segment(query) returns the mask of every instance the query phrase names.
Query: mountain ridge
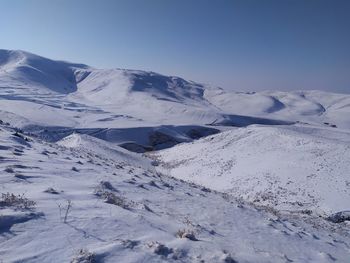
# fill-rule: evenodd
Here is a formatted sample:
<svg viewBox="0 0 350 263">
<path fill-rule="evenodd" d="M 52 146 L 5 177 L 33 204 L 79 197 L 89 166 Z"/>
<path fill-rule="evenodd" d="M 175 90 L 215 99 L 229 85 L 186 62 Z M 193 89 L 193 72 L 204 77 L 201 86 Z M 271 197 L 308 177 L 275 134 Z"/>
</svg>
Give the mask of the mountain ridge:
<svg viewBox="0 0 350 263">
<path fill-rule="evenodd" d="M 28 52 L 0 50 L 0 96 L 1 100 L 0 119 L 25 130 L 29 127 L 41 127 L 45 129 L 51 127 L 61 127 L 72 130 L 90 128 L 113 129 L 145 127 L 178 126 L 213 126 L 222 130 L 227 126 L 245 126 L 253 124 L 288 125 L 298 122 L 350 129 L 350 95 L 345 95 L 315 91 L 305 91 L 283 92 L 279 91 L 245 92 L 228 91 L 223 89 L 186 80 L 180 77 L 168 76 L 149 71 L 118 69 L 96 69 L 86 65 L 48 59 Z M 124 142 L 130 142 L 127 137 Z"/>
</svg>

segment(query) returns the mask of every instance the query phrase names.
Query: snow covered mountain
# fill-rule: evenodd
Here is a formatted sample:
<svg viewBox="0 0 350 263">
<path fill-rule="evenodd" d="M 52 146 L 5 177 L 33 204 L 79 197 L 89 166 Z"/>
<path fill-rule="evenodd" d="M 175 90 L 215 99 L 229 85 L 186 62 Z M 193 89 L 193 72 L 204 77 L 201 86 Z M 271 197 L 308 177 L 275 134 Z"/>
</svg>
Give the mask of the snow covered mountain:
<svg viewBox="0 0 350 263">
<path fill-rule="evenodd" d="M 255 123 L 264 123 L 273 120 L 308 122 L 322 124 L 327 123 L 342 128 L 350 128 L 350 122 L 348 116 L 350 112 L 350 95 L 328 93 L 316 91 L 302 92 L 267 92 L 253 93 L 231 92 L 175 77 L 164 76 L 153 72 L 117 69 L 109 70 L 94 69 L 85 65 L 50 60 L 22 51 L 14 51 L 0 50 L 0 84 L 1 90 L 0 97 L 7 100 L 2 100 L 0 116 L 4 120 L 9 119 L 22 128 L 35 125 L 40 126 L 56 126 L 75 128 L 91 128 L 152 127 L 163 125 L 198 125 L 215 124 L 236 125 L 240 126 Z"/>
<path fill-rule="evenodd" d="M 22 51 L 0 50 L 0 262 L 243 262 L 347 262 L 350 257 L 350 236 L 349 232 L 350 208 L 350 95 L 313 91 L 281 92 L 277 91 L 251 92 L 228 91 L 176 77 L 150 72 L 120 69 L 96 69 L 86 65 L 52 60 Z"/>
</svg>

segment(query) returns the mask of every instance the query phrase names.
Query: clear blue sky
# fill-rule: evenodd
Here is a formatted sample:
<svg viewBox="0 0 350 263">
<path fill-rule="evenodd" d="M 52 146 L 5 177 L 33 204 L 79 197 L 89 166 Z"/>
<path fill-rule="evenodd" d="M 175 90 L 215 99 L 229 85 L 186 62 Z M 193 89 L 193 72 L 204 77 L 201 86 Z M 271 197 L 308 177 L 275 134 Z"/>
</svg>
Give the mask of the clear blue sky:
<svg viewBox="0 0 350 263">
<path fill-rule="evenodd" d="M 282 90 L 305 89 L 319 89 L 350 93 L 350 0 L 344 0 L 161 0 L 0 0 L 0 48 L 26 50 L 46 57 L 84 63 L 101 68 L 110 68 L 115 67 L 151 70 L 165 74 L 175 75 L 236 90 L 252 90 L 275 89 Z"/>
</svg>

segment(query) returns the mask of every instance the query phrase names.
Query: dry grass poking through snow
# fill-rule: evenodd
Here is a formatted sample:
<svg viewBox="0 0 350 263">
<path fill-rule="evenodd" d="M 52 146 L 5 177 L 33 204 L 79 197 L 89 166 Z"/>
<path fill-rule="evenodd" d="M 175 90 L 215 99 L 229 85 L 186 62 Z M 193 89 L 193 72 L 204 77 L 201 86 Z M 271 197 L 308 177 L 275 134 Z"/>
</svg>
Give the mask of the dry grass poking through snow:
<svg viewBox="0 0 350 263">
<path fill-rule="evenodd" d="M 17 209 L 34 209 L 37 202 L 30 200 L 23 195 L 25 194 L 20 194 L 16 195 L 12 193 L 2 193 L 0 203 L 0 207 L 11 207 Z"/>
</svg>

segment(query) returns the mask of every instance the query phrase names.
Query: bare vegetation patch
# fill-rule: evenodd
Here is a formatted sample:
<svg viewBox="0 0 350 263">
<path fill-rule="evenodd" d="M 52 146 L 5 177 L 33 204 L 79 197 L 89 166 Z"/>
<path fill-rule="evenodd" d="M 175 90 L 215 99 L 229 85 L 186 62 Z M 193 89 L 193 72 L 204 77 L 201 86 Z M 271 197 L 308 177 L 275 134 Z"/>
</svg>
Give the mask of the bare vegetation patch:
<svg viewBox="0 0 350 263">
<path fill-rule="evenodd" d="M 3 207 L 11 207 L 17 209 L 34 209 L 36 204 L 36 202 L 31 200 L 30 200 L 23 195 L 25 194 L 20 194 L 16 195 L 12 193 L 2 193 L 1 196 L 0 204 L 0 208 Z"/>
<path fill-rule="evenodd" d="M 126 209 L 130 209 L 130 205 L 128 201 L 123 197 L 117 195 L 113 192 L 117 192 L 117 191 L 109 182 L 101 181 L 99 185 L 95 188 L 95 195 L 99 197 L 105 201 L 106 203 L 111 204 L 122 207 L 122 208 Z"/>
<path fill-rule="evenodd" d="M 85 249 L 81 249 L 77 252 L 79 253 L 72 259 L 71 263 L 93 263 L 97 262 L 96 259 L 95 254 Z"/>
<path fill-rule="evenodd" d="M 195 235 L 194 231 L 186 229 L 181 229 L 177 231 L 176 236 L 176 237 L 181 238 L 186 238 L 192 241 L 198 241 L 198 240 Z"/>
<path fill-rule="evenodd" d="M 166 257 L 174 252 L 172 248 L 169 248 L 163 244 L 162 244 L 158 242 L 149 242 L 147 245 L 155 254 L 160 255 Z"/>
</svg>

